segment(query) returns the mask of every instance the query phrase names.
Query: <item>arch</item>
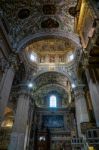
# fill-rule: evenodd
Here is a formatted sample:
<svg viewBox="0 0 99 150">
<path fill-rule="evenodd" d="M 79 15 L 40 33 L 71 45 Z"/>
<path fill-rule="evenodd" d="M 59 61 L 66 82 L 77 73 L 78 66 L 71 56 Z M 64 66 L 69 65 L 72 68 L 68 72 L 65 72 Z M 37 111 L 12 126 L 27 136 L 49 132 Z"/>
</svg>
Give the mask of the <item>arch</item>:
<svg viewBox="0 0 99 150">
<path fill-rule="evenodd" d="M 34 92 L 36 93 L 37 90 L 41 89 L 41 88 L 46 86 L 49 85 L 49 86 L 56 85 L 62 88 L 63 90 L 64 88 L 66 92 L 68 90 L 66 90 L 68 86 L 69 83 L 70 85 L 74 82 L 72 81 L 70 81 L 70 80 L 67 76 L 62 73 L 53 71 L 49 71 L 53 74 L 48 75 L 50 74 L 48 73 L 50 72 L 45 72 L 35 76 L 36 77 L 32 78 L 31 82 L 33 82 L 34 86 Z M 49 75 L 49 78 L 47 77 Z"/>
<path fill-rule="evenodd" d="M 34 94 L 32 95 L 35 96 L 38 92 L 38 91 L 46 87 L 51 87 L 51 86 L 55 87 L 56 85 L 57 88 L 61 88 L 63 90 L 67 93 L 68 92 L 65 86 L 61 85 L 57 83 L 52 83 L 54 84 L 48 84 L 44 85 L 41 87 L 35 90 Z"/>
<path fill-rule="evenodd" d="M 66 38 L 72 41 L 77 47 L 81 47 L 79 36 L 73 33 L 70 33 L 62 31 L 55 32 L 51 32 L 47 31 L 49 32 L 39 32 L 35 34 L 31 35 L 30 35 L 26 37 L 18 43 L 17 47 L 16 48 L 18 53 L 21 49 L 25 48 L 28 44 L 29 44 L 34 41 L 41 40 L 41 39 L 54 38 L 66 39 Z"/>
<path fill-rule="evenodd" d="M 68 72 L 65 71 L 63 72 L 59 70 L 51 71 L 47 71 L 43 70 L 45 71 L 40 72 L 34 76 L 33 80 L 35 81 L 37 78 L 44 74 L 50 72 L 51 72 L 55 73 L 53 72 L 58 73 L 65 76 L 65 78 L 66 76 L 68 80 L 71 84 L 73 80 L 72 79 L 68 73 Z"/>
<path fill-rule="evenodd" d="M 33 98 L 37 105 L 39 101 L 40 99 L 40 98 L 45 101 L 47 97 L 49 97 L 51 95 L 57 95 L 57 96 L 61 95 L 62 98 L 67 101 L 67 105 L 68 103 L 69 98 L 68 91 L 69 90 L 65 89 L 67 88 L 62 85 L 58 84 L 54 83 L 56 84 L 48 84 L 41 87 L 34 92 L 33 93 Z"/>
<path fill-rule="evenodd" d="M 49 84 L 45 84 L 42 86 L 41 86 L 35 90 L 35 93 L 40 90 L 42 89 L 42 87 L 52 86 L 56 86 L 61 88 L 65 90 L 65 92 L 67 92 L 66 87 L 64 85 L 57 83 L 52 83 L 54 84 L 51 83 Z"/>
</svg>

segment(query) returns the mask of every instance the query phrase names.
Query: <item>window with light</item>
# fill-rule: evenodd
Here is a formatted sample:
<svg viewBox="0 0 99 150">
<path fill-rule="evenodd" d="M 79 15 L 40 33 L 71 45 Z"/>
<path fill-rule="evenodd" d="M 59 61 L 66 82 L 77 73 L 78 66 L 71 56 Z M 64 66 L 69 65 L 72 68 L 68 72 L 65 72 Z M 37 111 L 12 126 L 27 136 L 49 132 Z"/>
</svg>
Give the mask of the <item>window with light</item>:
<svg viewBox="0 0 99 150">
<path fill-rule="evenodd" d="M 71 62 L 74 58 L 74 55 L 72 53 L 69 57 L 69 59 Z"/>
<path fill-rule="evenodd" d="M 67 61 L 70 62 L 74 60 L 74 54 L 71 52 L 69 52 L 67 56 Z"/>
<path fill-rule="evenodd" d="M 33 52 L 32 54 L 31 52 L 30 59 L 32 62 L 36 62 L 37 61 L 37 57 L 36 53 Z"/>
<path fill-rule="evenodd" d="M 54 107 L 53 108 L 57 107 L 57 100 L 55 95 L 51 95 L 50 98 L 50 107 Z"/>
</svg>

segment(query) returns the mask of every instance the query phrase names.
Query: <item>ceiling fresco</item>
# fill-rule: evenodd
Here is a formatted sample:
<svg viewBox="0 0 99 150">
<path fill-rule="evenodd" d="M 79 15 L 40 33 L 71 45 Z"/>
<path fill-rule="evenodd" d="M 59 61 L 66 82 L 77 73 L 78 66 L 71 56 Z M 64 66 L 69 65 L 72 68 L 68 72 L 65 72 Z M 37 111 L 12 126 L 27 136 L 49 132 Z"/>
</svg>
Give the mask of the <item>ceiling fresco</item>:
<svg viewBox="0 0 99 150">
<path fill-rule="evenodd" d="M 32 34 L 32 35 L 38 32 L 48 32 L 53 31 L 51 32 L 57 31 L 74 32 L 74 17 L 70 15 L 69 10 L 71 7 L 75 7 L 77 0 L 27 0 L 17 0 L 11 1 L 5 0 L 1 0 L 0 3 L 0 13 L 3 19 L 4 24 L 6 24 L 6 29 L 8 29 L 8 33 L 11 41 L 14 46 L 18 44 L 22 39 Z"/>
<path fill-rule="evenodd" d="M 68 87 L 69 82 L 67 77 L 66 76 L 56 72 L 53 71 L 51 72 L 52 71 L 48 72 L 42 74 L 35 79 L 34 82 L 36 86 L 36 88 L 37 90 L 43 86 L 50 84 L 57 84 L 66 88 Z"/>
<path fill-rule="evenodd" d="M 20 52 L 20 57 L 22 61 L 23 59 L 23 62 L 25 62 L 30 66 L 33 68 L 34 67 L 38 64 L 39 66 L 39 63 L 43 63 L 43 65 L 46 64 L 44 65 L 48 64 L 47 68 L 50 68 L 48 69 L 49 71 L 51 67 L 49 66 L 53 65 L 51 63 L 57 64 L 61 63 L 65 63 L 66 65 L 72 63 L 72 61 L 70 62 L 68 61 L 69 59 L 70 54 L 74 54 L 76 49 L 76 45 L 71 41 L 68 39 L 49 38 L 47 39 L 45 39 L 33 42 Z M 32 61 L 31 59 L 31 55 L 35 55 L 34 54 L 37 56 L 37 60 L 36 61 Z"/>
<path fill-rule="evenodd" d="M 62 40 L 64 39 L 58 39 L 54 38 L 56 39 L 46 39 L 35 42 L 34 42 L 28 46 L 27 46 L 25 50 L 27 50 L 25 51 L 30 53 L 33 52 L 39 53 L 38 54 L 44 53 L 48 52 L 46 53 L 56 53 L 56 52 L 58 53 L 63 52 L 61 53 L 66 53 L 66 52 L 75 50 L 75 47 L 73 43 L 68 39 Z"/>
</svg>

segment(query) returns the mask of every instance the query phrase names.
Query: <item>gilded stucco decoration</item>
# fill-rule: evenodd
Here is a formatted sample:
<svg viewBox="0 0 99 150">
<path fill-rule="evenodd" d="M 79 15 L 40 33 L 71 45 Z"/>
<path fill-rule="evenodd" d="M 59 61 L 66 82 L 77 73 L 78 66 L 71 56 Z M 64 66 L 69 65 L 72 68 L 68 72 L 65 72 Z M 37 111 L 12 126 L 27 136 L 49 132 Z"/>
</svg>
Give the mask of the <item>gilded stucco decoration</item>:
<svg viewBox="0 0 99 150">
<path fill-rule="evenodd" d="M 66 88 L 68 87 L 69 82 L 68 78 L 64 75 L 53 71 L 48 72 L 44 73 L 39 76 L 34 80 L 36 87 L 36 89 L 38 89 L 43 86 L 49 84 L 57 84 Z"/>
<path fill-rule="evenodd" d="M 20 55 L 21 59 L 31 65 L 31 67 L 34 67 L 35 65 L 35 63 L 39 65 L 39 63 L 66 63 L 67 65 L 68 61 L 68 57 L 67 59 L 69 52 L 74 53 L 74 52 L 76 48 L 75 44 L 71 41 L 68 39 L 61 39 L 53 38 L 49 38 L 47 39 L 46 39 L 35 41 L 30 44 L 24 49 L 20 52 Z M 37 61 L 35 62 L 31 61 L 30 56 L 31 58 L 31 54 L 33 54 L 36 53 L 37 55 Z"/>
<path fill-rule="evenodd" d="M 43 86 L 39 89 L 33 94 L 33 97 L 35 100 L 36 105 L 40 107 L 49 107 L 49 98 L 51 94 L 55 94 L 57 97 L 57 99 L 59 99 L 61 103 L 61 107 L 67 107 L 69 102 L 69 96 L 67 91 L 63 88 L 56 84 L 49 84 L 44 86 Z"/>
<path fill-rule="evenodd" d="M 66 52 L 75 50 L 75 45 L 68 39 L 62 40 L 64 39 L 59 39 L 53 38 L 55 39 L 46 39 L 34 42 L 26 47 L 26 51 L 30 52 L 34 51 L 39 54 L 46 53 L 47 51 L 47 55 L 49 53 L 57 53 L 55 52 L 60 53 L 66 53 Z"/>
<path fill-rule="evenodd" d="M 17 0 L 13 1 L 1 0 L 0 3 L 1 10 L 0 12 L 2 17 L 5 21 L 6 22 L 9 33 L 8 32 L 11 41 L 14 46 L 14 47 L 24 38 L 32 34 L 34 34 L 38 32 L 48 32 L 53 31 L 51 32 L 58 31 L 73 32 L 74 30 L 74 17 L 72 17 L 69 13 L 69 8 L 75 6 L 77 0 L 72 1 L 72 0 L 50 0 L 33 0 L 29 1 L 25 0 Z M 42 27 L 41 23 L 45 21 L 47 21 L 47 26 L 43 28 Z"/>
</svg>

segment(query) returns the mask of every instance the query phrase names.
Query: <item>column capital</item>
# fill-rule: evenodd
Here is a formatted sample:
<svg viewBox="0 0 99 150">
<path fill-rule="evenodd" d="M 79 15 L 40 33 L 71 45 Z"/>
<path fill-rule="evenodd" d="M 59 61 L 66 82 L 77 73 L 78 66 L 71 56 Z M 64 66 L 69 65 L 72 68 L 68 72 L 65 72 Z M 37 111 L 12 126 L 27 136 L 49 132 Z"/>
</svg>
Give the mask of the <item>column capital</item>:
<svg viewBox="0 0 99 150">
<path fill-rule="evenodd" d="M 32 98 L 32 89 L 29 89 L 26 83 L 24 83 L 26 84 L 22 83 L 18 85 L 14 87 L 13 87 L 12 91 L 12 95 L 17 98 L 20 96 L 23 96 Z"/>
<path fill-rule="evenodd" d="M 83 84 L 82 84 L 78 85 L 78 86 L 74 88 L 74 93 L 75 97 L 81 98 L 80 97 L 84 96 L 84 90 L 82 89 L 86 86 Z"/>
<path fill-rule="evenodd" d="M 18 93 L 20 95 L 30 96 L 31 98 L 32 94 L 32 89 L 29 89 L 27 85 L 22 83 L 22 84 L 19 85 L 20 89 Z"/>
<path fill-rule="evenodd" d="M 26 75 L 25 79 L 27 80 L 31 80 L 29 79 L 33 78 L 34 72 L 36 72 L 32 69 L 34 68 L 28 68 L 26 71 Z"/>
<path fill-rule="evenodd" d="M 13 53 L 11 53 L 8 58 L 9 63 L 10 67 L 11 67 L 15 70 L 19 69 L 18 68 L 18 65 L 17 54 Z"/>
</svg>

